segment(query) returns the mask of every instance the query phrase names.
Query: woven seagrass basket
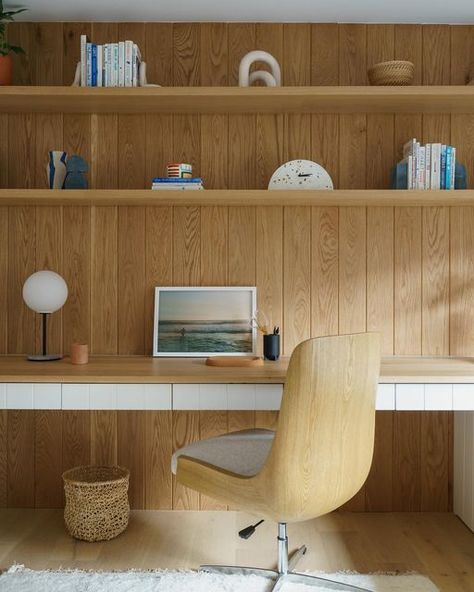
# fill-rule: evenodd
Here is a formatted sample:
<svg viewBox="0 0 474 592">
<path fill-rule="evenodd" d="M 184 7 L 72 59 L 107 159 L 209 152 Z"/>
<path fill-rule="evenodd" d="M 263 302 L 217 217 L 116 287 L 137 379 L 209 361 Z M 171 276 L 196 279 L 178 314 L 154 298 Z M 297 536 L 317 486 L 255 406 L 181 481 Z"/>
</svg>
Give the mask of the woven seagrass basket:
<svg viewBox="0 0 474 592">
<path fill-rule="evenodd" d="M 127 528 L 130 508 L 128 499 L 129 473 L 127 469 L 116 466 L 112 467 L 100 466 L 80 466 L 69 470 L 63 473 L 63 477 L 66 501 L 64 516 L 67 529 L 71 535 L 75 538 L 91 542 L 109 540 L 117 536 Z"/>
<path fill-rule="evenodd" d="M 368 76 L 371 85 L 402 86 L 410 85 L 413 83 L 414 73 L 414 65 L 412 62 L 400 60 L 394 60 L 376 64 L 368 70 Z"/>
</svg>

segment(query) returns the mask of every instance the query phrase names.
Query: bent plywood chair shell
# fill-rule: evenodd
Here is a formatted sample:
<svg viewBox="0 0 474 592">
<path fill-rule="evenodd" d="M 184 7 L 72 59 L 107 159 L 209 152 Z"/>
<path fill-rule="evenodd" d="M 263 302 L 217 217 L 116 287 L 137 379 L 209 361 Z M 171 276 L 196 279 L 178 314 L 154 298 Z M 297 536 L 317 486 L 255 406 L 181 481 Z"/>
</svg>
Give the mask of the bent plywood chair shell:
<svg viewBox="0 0 474 592">
<path fill-rule="evenodd" d="M 368 476 L 373 454 L 375 419 L 375 402 L 380 366 L 380 341 L 377 333 L 349 335 L 309 339 L 296 346 L 290 361 L 275 438 L 267 460 L 259 473 L 251 477 L 243 477 L 186 456 L 179 457 L 177 475 L 178 482 L 241 509 L 278 522 L 296 522 L 316 517 L 332 511 L 347 501 L 359 491 Z"/>
</svg>

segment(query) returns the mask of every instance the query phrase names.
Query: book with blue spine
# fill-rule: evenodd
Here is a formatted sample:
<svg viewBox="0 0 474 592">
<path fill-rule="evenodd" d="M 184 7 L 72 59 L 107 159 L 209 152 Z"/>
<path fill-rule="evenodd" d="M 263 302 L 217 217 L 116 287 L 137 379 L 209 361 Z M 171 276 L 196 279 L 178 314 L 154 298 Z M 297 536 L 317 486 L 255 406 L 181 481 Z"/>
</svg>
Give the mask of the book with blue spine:
<svg viewBox="0 0 474 592">
<path fill-rule="evenodd" d="M 86 86 L 92 86 L 92 43 L 88 42 L 87 41 L 86 49 L 86 53 L 87 73 Z"/>
<path fill-rule="evenodd" d="M 447 190 L 451 189 L 451 178 L 452 156 L 452 147 L 448 145 L 446 148 L 446 159 L 445 182 L 445 189 Z"/>
<path fill-rule="evenodd" d="M 168 177 L 158 177 L 152 179 L 152 183 L 158 183 L 171 184 L 176 183 L 180 184 L 182 183 L 187 184 L 198 183 L 202 183 L 202 178 L 198 177 L 194 178 L 190 178 Z"/>
<path fill-rule="evenodd" d="M 445 191 L 446 187 L 446 152 L 447 146 L 443 144 L 441 147 L 441 156 L 440 177 L 440 189 Z"/>
<path fill-rule="evenodd" d="M 97 46 L 94 42 L 91 45 L 91 63 L 92 61 L 91 68 L 91 86 L 96 87 L 97 85 Z"/>
<path fill-rule="evenodd" d="M 80 48 L 81 70 L 81 83 L 80 81 L 81 86 L 87 86 L 87 44 L 89 40 L 86 34 L 82 34 L 80 38 Z"/>
</svg>

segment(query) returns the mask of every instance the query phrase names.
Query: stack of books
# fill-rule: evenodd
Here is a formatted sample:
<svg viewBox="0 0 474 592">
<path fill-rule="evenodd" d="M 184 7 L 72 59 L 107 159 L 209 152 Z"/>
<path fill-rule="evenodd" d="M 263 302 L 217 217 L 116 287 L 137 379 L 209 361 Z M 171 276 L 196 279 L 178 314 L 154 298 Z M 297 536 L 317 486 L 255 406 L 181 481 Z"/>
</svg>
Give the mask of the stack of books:
<svg viewBox="0 0 474 592">
<path fill-rule="evenodd" d="M 400 164 L 406 164 L 407 170 L 407 189 L 427 190 L 431 189 L 435 190 L 438 189 L 447 190 L 455 188 L 456 147 L 438 143 L 429 143 L 423 146 L 414 138 L 404 145 L 403 150 L 403 159 Z"/>
<path fill-rule="evenodd" d="M 200 177 L 191 178 L 165 177 L 160 177 L 152 179 L 152 190 L 203 190 L 204 188 L 202 180 Z"/>
<path fill-rule="evenodd" d="M 129 40 L 99 45 L 91 42 L 86 35 L 81 35 L 80 47 L 81 65 L 81 86 L 98 87 L 138 87 L 138 72 L 141 59 L 140 51 L 136 43 Z"/>
</svg>

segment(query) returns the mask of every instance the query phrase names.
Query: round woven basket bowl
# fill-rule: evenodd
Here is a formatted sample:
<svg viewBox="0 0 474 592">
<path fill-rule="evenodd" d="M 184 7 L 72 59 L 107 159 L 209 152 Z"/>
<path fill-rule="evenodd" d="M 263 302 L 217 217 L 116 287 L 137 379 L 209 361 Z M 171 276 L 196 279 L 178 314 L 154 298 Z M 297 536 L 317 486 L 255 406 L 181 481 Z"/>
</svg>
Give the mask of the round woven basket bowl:
<svg viewBox="0 0 474 592">
<path fill-rule="evenodd" d="M 64 515 L 67 530 L 74 538 L 91 542 L 109 540 L 117 536 L 127 528 L 130 510 L 128 501 L 129 473 L 128 469 L 116 466 L 111 467 L 101 466 L 81 466 L 65 471 L 63 475 L 66 503 Z"/>
<path fill-rule="evenodd" d="M 414 72 L 414 66 L 413 62 L 398 60 L 383 62 L 376 64 L 368 70 L 368 76 L 371 85 L 376 86 L 405 86 L 413 84 Z"/>
</svg>

